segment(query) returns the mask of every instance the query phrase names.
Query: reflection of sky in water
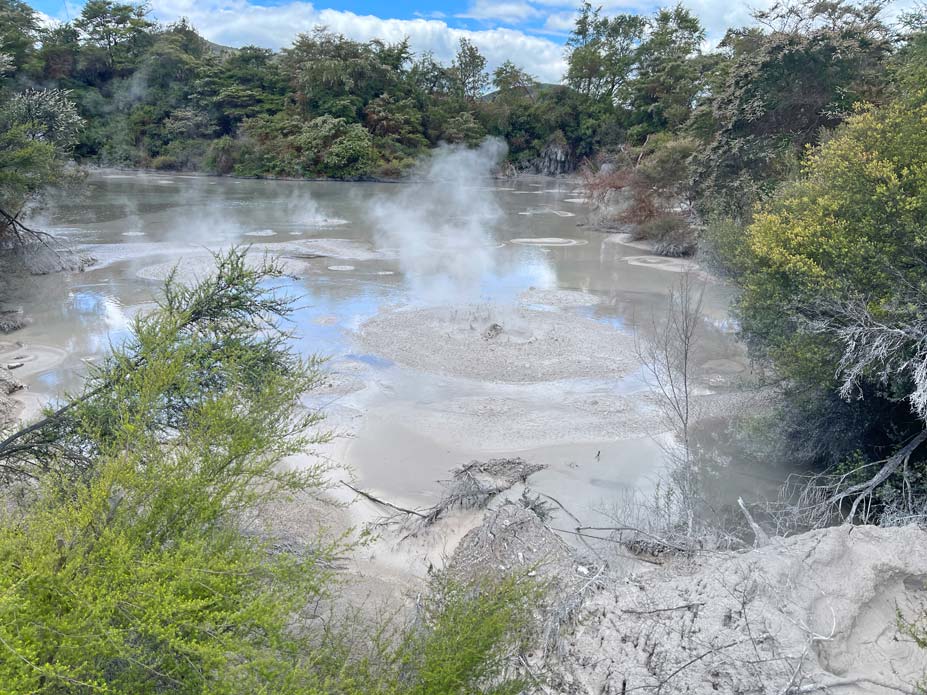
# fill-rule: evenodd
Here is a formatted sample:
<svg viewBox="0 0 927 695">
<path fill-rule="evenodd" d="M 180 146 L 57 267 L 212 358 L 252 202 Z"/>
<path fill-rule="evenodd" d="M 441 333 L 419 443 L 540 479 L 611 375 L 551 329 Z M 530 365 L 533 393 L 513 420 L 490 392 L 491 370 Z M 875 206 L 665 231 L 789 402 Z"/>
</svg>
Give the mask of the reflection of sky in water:
<svg viewBox="0 0 927 695">
<path fill-rule="evenodd" d="M 373 354 L 360 354 L 350 353 L 343 356 L 348 360 L 361 363 L 380 369 L 388 368 L 395 364 L 393 361 Z"/>
<path fill-rule="evenodd" d="M 130 335 L 129 327 L 130 321 L 120 303 L 112 297 L 97 291 L 80 290 L 70 294 L 70 304 L 77 318 L 87 327 L 86 338 L 86 349 L 94 353 L 109 351 L 112 345 L 121 345 Z"/>
<path fill-rule="evenodd" d="M 552 266 L 550 259 L 542 254 L 518 254 L 514 262 L 505 263 L 495 272 L 485 274 L 482 279 L 481 286 L 481 293 L 484 299 L 505 303 L 515 301 L 520 293 L 532 287 L 539 288 L 548 288 L 556 285 L 556 273 Z"/>
<path fill-rule="evenodd" d="M 34 379 L 49 391 L 56 392 L 60 390 L 64 382 L 61 370 L 52 370 L 39 375 Z"/>
<path fill-rule="evenodd" d="M 291 318 L 295 329 L 294 342 L 296 348 L 303 354 L 318 354 L 324 356 L 341 355 L 348 349 L 350 341 L 346 331 L 352 330 L 376 314 L 384 303 L 395 299 L 394 292 L 389 288 L 377 284 L 360 282 L 352 286 L 349 291 L 342 285 L 315 279 L 310 283 L 304 283 L 298 280 L 289 280 L 278 286 L 282 295 L 294 299 L 296 308 Z"/>
<path fill-rule="evenodd" d="M 620 315 L 609 313 L 604 313 L 601 307 L 597 306 L 583 306 L 576 309 L 579 314 L 603 324 L 607 325 L 623 333 L 629 334 L 633 333 L 628 325 L 626 318 Z"/>
<path fill-rule="evenodd" d="M 62 227 L 70 227 L 74 234 L 86 233 L 88 220 L 105 221 L 95 234 L 145 255 L 162 243 L 176 240 L 201 242 L 206 239 L 260 241 L 243 234 L 268 229 L 277 232 L 275 241 L 289 241 L 292 230 L 317 238 L 342 238 L 351 243 L 380 245 L 380 239 L 365 218 L 368 193 L 391 195 L 397 188 L 348 188 L 343 185 L 267 183 L 114 174 L 102 182 L 91 179 L 86 197 L 65 202 L 55 221 Z M 294 347 L 301 352 L 346 357 L 376 367 L 365 354 L 346 355 L 355 347 L 352 332 L 388 304 L 428 301 L 426 296 L 411 293 L 428 289 L 428 282 L 459 282 L 453 275 L 458 265 L 470 266 L 452 242 L 437 249 L 446 256 L 437 266 L 451 271 L 428 274 L 428 264 L 421 275 L 399 274 L 391 281 L 373 280 L 372 270 L 395 272 L 399 261 L 391 257 L 366 260 L 331 260 L 357 266 L 357 275 L 312 274 L 302 279 L 273 282 L 297 302 L 293 317 Z M 516 212 L 523 211 L 528 202 L 514 193 L 544 193 L 556 201 L 557 194 L 546 190 L 552 183 L 525 184 L 530 190 L 511 190 L 498 194 L 503 213 L 490 233 L 487 262 L 472 259 L 476 273 L 463 278 L 473 280 L 472 293 L 434 292 L 450 301 L 515 303 L 527 288 L 551 289 L 581 283 L 574 272 L 565 283 L 558 280 L 563 265 L 584 272 L 585 256 L 505 243 L 513 237 L 570 237 L 574 227 L 552 214 L 539 215 L 528 222 Z M 115 281 L 101 288 L 73 287 L 67 302 L 56 305 L 67 310 L 74 322 L 65 343 L 75 357 L 108 352 L 111 345 L 122 343 L 129 335 L 126 309 L 140 302 L 133 276 L 130 282 Z M 574 312 L 627 333 L 628 321 L 605 307 L 565 307 L 562 311 Z M 147 235 L 139 241 L 121 235 L 141 231 Z M 357 276 L 369 268 L 368 281 Z M 481 182 L 477 187 L 496 189 Z"/>
</svg>

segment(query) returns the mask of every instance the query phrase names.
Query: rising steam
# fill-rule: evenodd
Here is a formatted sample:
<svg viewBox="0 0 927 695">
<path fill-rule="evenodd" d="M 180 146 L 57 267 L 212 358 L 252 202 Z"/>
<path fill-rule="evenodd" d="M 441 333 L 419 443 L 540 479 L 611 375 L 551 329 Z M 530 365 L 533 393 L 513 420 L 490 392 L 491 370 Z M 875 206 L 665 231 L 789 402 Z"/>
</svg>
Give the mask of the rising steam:
<svg viewBox="0 0 927 695">
<path fill-rule="evenodd" d="M 493 191 L 487 184 L 489 176 L 506 152 L 506 145 L 499 139 L 486 139 L 477 150 L 458 146 L 442 146 L 430 157 L 419 172 L 421 182 L 402 187 L 395 195 L 375 200 L 367 209 L 380 246 L 397 250 L 400 265 L 414 298 L 422 303 L 437 304 L 456 303 L 479 300 L 481 280 L 495 269 L 496 251 L 493 230 L 502 215 Z"/>
</svg>

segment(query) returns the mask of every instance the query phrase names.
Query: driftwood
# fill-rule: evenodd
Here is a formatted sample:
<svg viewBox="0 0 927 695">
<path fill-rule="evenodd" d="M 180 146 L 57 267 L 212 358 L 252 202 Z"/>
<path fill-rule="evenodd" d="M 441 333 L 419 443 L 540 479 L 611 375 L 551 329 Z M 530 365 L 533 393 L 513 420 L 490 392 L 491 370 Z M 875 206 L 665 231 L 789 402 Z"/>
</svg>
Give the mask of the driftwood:
<svg viewBox="0 0 927 695">
<path fill-rule="evenodd" d="M 770 544 L 770 537 L 754 519 L 744 502 L 742 497 L 738 497 L 737 503 L 746 519 L 755 536 L 755 547 L 761 547 Z"/>
<path fill-rule="evenodd" d="M 341 479 L 341 484 L 370 501 L 381 506 L 387 507 L 397 512 L 414 516 L 424 519 L 426 515 L 419 511 L 405 508 L 399 506 L 377 497 L 350 484 Z"/>
<path fill-rule="evenodd" d="M 379 526 L 404 525 L 412 519 L 418 527 L 413 532 L 432 526 L 448 512 L 454 509 L 483 509 L 497 496 L 519 483 L 525 483 L 530 475 L 543 469 L 545 465 L 529 463 L 520 458 L 494 459 L 485 462 L 473 461 L 455 470 L 451 479 L 443 483 L 444 492 L 438 502 L 431 507 L 417 510 L 402 507 L 341 481 L 344 485 L 369 501 L 393 511 L 377 521 Z"/>
</svg>

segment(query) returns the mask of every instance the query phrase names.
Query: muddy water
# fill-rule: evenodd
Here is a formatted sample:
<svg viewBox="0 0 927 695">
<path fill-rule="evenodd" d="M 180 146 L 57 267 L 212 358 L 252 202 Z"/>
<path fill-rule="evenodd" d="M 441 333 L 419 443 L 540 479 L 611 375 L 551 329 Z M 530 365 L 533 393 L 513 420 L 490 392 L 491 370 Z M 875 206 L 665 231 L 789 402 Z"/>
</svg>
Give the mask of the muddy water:
<svg viewBox="0 0 927 695">
<path fill-rule="evenodd" d="M 296 317 L 300 350 L 328 355 L 333 384 L 322 393 L 307 395 L 306 404 L 324 407 L 340 437 L 322 453 L 353 469 L 361 484 L 395 498 L 426 504 L 451 469 L 474 458 L 518 455 L 550 466 L 532 480 L 535 488 L 557 496 L 588 519 L 629 490 L 651 488 L 661 465 L 663 426 L 654 397 L 633 354 L 633 334 L 650 326 L 651 316 L 664 310 L 668 291 L 679 280 L 680 263 L 650 255 L 646 250 L 584 226 L 589 210 L 573 182 L 545 179 L 473 182 L 474 194 L 498 210 L 476 247 L 426 247 L 428 257 L 451 254 L 421 276 L 395 236 L 383 235 L 383 219 L 370 213 L 375 201 L 388 201 L 403 189 L 397 184 L 276 182 L 104 172 L 91 175 L 82 194 L 54 198 L 40 223 L 98 260 L 87 272 L 26 278 L 14 284 L 11 304 L 21 306 L 34 322 L 8 338 L 0 358 L 28 357 L 17 374 L 27 382 L 32 402 L 52 400 L 77 387 L 88 364 L 125 336 L 130 317 L 150 304 L 167 269 L 181 262 L 181 277 L 193 277 L 207 267 L 207 251 L 238 242 L 292 257 L 289 291 L 300 298 Z M 706 323 L 698 358 L 700 391 L 708 400 L 717 395 L 711 427 L 721 430 L 733 406 L 722 398 L 748 370 L 728 317 L 729 290 L 709 281 L 705 296 Z M 731 495 L 761 487 L 769 472 L 734 464 L 716 478 Z M 466 266 L 471 286 L 457 304 L 444 283 L 440 298 L 423 297 L 423 277 L 430 282 Z M 587 333 L 596 352 L 583 362 L 557 352 L 569 337 L 572 351 L 582 353 Z"/>
</svg>

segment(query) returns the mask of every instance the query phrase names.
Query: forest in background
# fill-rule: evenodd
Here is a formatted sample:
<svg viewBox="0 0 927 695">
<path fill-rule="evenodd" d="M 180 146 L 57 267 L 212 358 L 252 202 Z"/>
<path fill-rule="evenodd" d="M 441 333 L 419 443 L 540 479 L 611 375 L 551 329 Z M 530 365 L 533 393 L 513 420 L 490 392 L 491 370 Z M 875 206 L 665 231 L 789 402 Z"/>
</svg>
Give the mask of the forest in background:
<svg viewBox="0 0 927 695">
<path fill-rule="evenodd" d="M 489 74 L 479 48 L 464 38 L 451 65 L 440 64 L 430 53 L 416 54 L 408 43 L 358 42 L 320 28 L 297 37 L 291 46 L 278 52 L 252 46 L 231 49 L 208 42 L 184 20 L 167 26 L 153 22 L 145 5 L 92 0 L 71 23 L 43 28 L 31 7 L 18 0 L 0 2 L 3 50 L 12 60 L 4 85 L 6 90 L 65 89 L 86 124 L 73 149 L 78 159 L 94 164 L 263 176 L 332 177 L 396 176 L 410 169 L 417 155 L 440 142 L 474 144 L 489 134 L 506 139 L 514 168 L 564 174 L 595 155 L 645 145 L 677 159 L 713 142 L 714 157 L 699 166 L 702 188 L 730 176 L 735 187 L 766 186 L 784 163 L 771 163 L 742 182 L 734 173 L 743 166 L 718 149 L 737 141 L 755 151 L 741 153 L 745 163 L 765 159 L 762 143 L 747 143 L 789 133 L 797 147 L 814 141 L 818 130 L 838 124 L 857 101 L 881 97 L 886 60 L 899 36 L 878 20 L 878 5 L 806 3 L 763 14 L 757 27 L 731 28 L 716 50 L 704 52 L 705 30 L 694 13 L 680 5 L 645 16 L 630 14 L 607 15 L 586 2 L 565 45 L 568 68 L 561 85 L 541 84 L 509 60 Z M 563 157 L 553 169 L 543 163 L 551 148 Z"/>
</svg>

